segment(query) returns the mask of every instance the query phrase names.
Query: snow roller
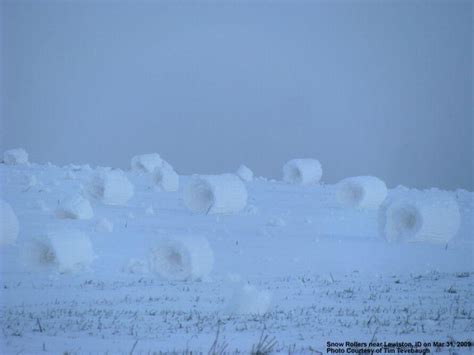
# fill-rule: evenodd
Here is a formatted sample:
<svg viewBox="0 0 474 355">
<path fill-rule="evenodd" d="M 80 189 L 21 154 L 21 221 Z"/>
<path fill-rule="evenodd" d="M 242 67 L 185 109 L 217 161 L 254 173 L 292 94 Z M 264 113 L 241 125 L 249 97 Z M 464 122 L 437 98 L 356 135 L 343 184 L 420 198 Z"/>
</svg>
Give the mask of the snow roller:
<svg viewBox="0 0 474 355">
<path fill-rule="evenodd" d="M 14 244 L 18 236 L 19 232 L 19 223 L 17 217 L 9 204 L 3 200 L 0 199 L 0 246 Z"/>
<path fill-rule="evenodd" d="M 184 204 L 192 211 L 198 213 L 212 214 L 223 213 L 233 213 L 241 211 L 246 205 L 247 201 L 247 191 L 245 185 L 239 177 L 233 174 L 223 174 L 221 175 L 197 175 L 193 176 L 191 181 L 185 189 L 184 194 Z"/>
<path fill-rule="evenodd" d="M 406 193 L 386 200 L 379 209 L 378 223 L 380 232 L 388 241 L 447 243 L 455 236 L 459 229 L 461 217 L 458 204 L 454 197 L 447 192 L 442 193 L 438 192 L 430 196 L 426 193 L 420 193 L 411 195 Z"/>
<path fill-rule="evenodd" d="M 283 167 L 283 181 L 292 184 L 307 185 L 311 184 L 315 184 L 319 182 L 322 176 L 322 169 L 321 165 L 319 161 L 315 159 L 294 159 L 287 162 Z"/>
<path fill-rule="evenodd" d="M 201 280 L 207 276 L 212 270 L 214 262 L 213 252 L 208 242 L 204 237 L 198 236 L 189 236 L 176 236 L 172 238 L 163 238 L 157 242 L 156 246 L 152 250 L 149 259 L 149 267 L 150 271 L 157 274 L 166 279 L 173 280 Z"/>
<path fill-rule="evenodd" d="M 351 177 L 341 180 L 337 185 L 336 197 L 339 204 L 343 207 L 363 209 L 377 209 L 385 199 L 387 195 L 387 188 L 385 183 L 377 177 L 371 176 L 358 176 L 356 177 Z"/>
<path fill-rule="evenodd" d="M 22 251 L 24 262 L 31 268 L 38 271 L 45 268 L 57 269 L 62 273 L 69 273 L 88 270 L 95 257 L 90 239 L 87 235 L 79 231 L 73 230 L 64 230 L 46 234 L 41 237 L 31 239 L 24 247 Z"/>
</svg>

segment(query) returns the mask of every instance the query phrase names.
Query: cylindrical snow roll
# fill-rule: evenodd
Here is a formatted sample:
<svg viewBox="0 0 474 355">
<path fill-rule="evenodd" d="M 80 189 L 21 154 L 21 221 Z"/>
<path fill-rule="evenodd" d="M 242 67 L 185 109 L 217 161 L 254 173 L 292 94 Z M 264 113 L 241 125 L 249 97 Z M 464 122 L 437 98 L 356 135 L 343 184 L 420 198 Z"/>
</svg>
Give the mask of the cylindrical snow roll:
<svg viewBox="0 0 474 355">
<path fill-rule="evenodd" d="M 379 216 L 378 220 L 380 233 L 389 241 L 418 242 L 448 243 L 455 236 L 459 229 L 461 217 L 457 201 L 448 193 L 438 193 L 432 196 L 426 196 L 422 194 L 411 196 L 403 195 L 397 198 L 396 196 L 384 202 L 379 210 Z"/>
<path fill-rule="evenodd" d="M 163 166 L 156 168 L 154 172 L 154 181 L 157 185 L 161 187 L 162 190 L 167 191 L 177 191 L 179 188 L 179 176 L 172 167 L 168 164 L 163 164 Z"/>
<path fill-rule="evenodd" d="M 5 151 L 3 157 L 3 162 L 8 165 L 15 165 L 28 164 L 28 154 L 24 149 L 20 148 L 15 148 L 17 149 L 13 149 Z"/>
<path fill-rule="evenodd" d="M 214 262 L 213 252 L 206 238 L 198 236 L 177 236 L 177 237 L 161 239 L 152 251 L 149 259 L 150 271 L 154 272 L 167 279 L 174 280 L 201 280 L 207 276 L 212 270 Z"/>
<path fill-rule="evenodd" d="M 129 199 L 134 195 L 134 187 L 121 170 L 105 170 L 98 173 L 92 180 L 89 185 L 89 193 L 92 197 L 101 201 L 106 204 L 113 205 L 125 205 Z"/>
<path fill-rule="evenodd" d="M 284 165 L 283 170 L 283 180 L 288 183 L 304 185 L 315 184 L 319 182 L 322 176 L 322 169 L 321 165 L 319 161 L 315 159 L 294 159 L 289 161 Z"/>
<path fill-rule="evenodd" d="M 336 194 L 337 200 L 341 206 L 345 207 L 365 209 L 377 209 L 387 196 L 387 188 L 384 182 L 378 178 L 373 176 L 359 176 L 355 177 L 351 177 L 341 180 L 337 185 L 337 190 Z"/>
<path fill-rule="evenodd" d="M 93 211 L 89 201 L 85 198 L 80 195 L 74 195 L 62 200 L 60 206 L 56 212 L 57 218 L 70 219 L 90 219 L 94 216 Z"/>
<path fill-rule="evenodd" d="M 23 251 L 23 257 L 26 264 L 31 268 L 37 269 L 50 268 L 57 268 L 59 272 L 74 272 L 88 270 L 90 266 L 95 258 L 91 242 L 88 236 L 78 231 L 66 230 L 52 233 L 40 238 L 32 239 L 25 247 Z"/>
<path fill-rule="evenodd" d="M 247 166 L 243 165 L 241 165 L 237 170 L 236 174 L 244 181 L 247 182 L 252 181 L 253 179 L 254 174 L 253 173 Z"/>
<path fill-rule="evenodd" d="M 152 153 L 148 154 L 144 154 L 135 156 L 131 159 L 131 169 L 135 171 L 139 171 L 151 173 L 157 168 L 163 166 L 163 161 L 158 153 Z"/>
<path fill-rule="evenodd" d="M 9 245 L 15 243 L 18 236 L 19 230 L 19 223 L 17 218 L 12 208 L 6 201 L 0 200 L 0 246 Z"/>
<path fill-rule="evenodd" d="M 221 175 L 200 175 L 194 176 L 191 182 L 186 188 L 184 192 L 184 200 L 185 204 L 190 210 L 194 212 L 211 214 L 222 213 L 234 213 L 240 211 L 246 206 L 247 200 L 247 190 L 240 178 L 233 174 L 223 174 Z"/>
</svg>

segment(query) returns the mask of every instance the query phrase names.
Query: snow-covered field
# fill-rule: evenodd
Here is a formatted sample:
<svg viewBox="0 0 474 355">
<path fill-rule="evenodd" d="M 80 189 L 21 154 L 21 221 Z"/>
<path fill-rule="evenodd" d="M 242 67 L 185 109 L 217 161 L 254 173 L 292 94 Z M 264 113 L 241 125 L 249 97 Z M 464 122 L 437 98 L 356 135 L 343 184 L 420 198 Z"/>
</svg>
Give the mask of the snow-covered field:
<svg viewBox="0 0 474 355">
<path fill-rule="evenodd" d="M 338 202 L 336 185 L 315 184 L 301 185 L 252 177 L 241 168 L 248 197 L 244 208 L 238 212 L 219 214 L 217 207 L 225 206 L 226 196 L 202 213 L 192 211 L 185 200 L 185 190 L 196 178 L 180 176 L 178 191 L 174 175 L 152 174 L 156 167 L 144 165 L 123 173 L 133 186 L 133 198 L 128 190 L 108 190 L 101 185 L 108 179 L 117 182 L 123 177 L 106 175 L 107 170 L 74 165 L 64 167 L 33 164 L 0 165 L 1 198 L 9 203 L 18 218 L 20 230 L 16 243 L 0 247 L 0 322 L 2 329 L 1 354 L 77 353 L 100 352 L 117 353 L 192 352 L 248 352 L 259 349 L 296 353 L 326 353 L 327 342 L 472 341 L 474 329 L 474 200 L 474 193 L 462 190 L 447 192 L 434 189 L 421 192 L 403 188 L 389 189 L 387 199 L 406 194 L 428 196 L 431 202 L 448 195 L 459 204 L 460 228 L 449 242 L 389 242 L 381 235 L 377 208 L 362 209 L 343 206 Z M 179 248 L 188 252 L 175 257 L 186 259 L 194 273 L 185 280 L 171 280 L 156 272 L 158 254 L 164 239 L 171 240 L 183 236 L 207 239 L 212 256 L 194 258 L 203 250 L 184 242 Z M 57 240 L 75 233 L 73 250 L 80 250 L 82 269 L 77 271 Z M 40 248 L 37 240 L 47 240 L 54 250 L 56 261 L 48 263 L 50 255 Z M 472 353 L 472 348 L 433 347 L 431 351 Z M 42 263 L 32 260 L 40 252 Z M 164 165 L 163 172 L 172 168 Z"/>
</svg>

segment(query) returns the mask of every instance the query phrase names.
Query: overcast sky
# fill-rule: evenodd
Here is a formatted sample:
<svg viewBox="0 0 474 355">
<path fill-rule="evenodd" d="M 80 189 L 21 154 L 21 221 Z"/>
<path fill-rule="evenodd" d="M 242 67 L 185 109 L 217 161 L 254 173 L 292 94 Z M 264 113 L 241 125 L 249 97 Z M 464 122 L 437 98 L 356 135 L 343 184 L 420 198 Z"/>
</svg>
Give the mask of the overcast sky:
<svg viewBox="0 0 474 355">
<path fill-rule="evenodd" d="M 474 188 L 473 167 L 473 10 L 471 1 L 310 2 L 220 2 L 192 3 L 110 1 L 2 1 L 1 25 L 2 56 L 1 67 L 2 100 L 0 148 L 24 147 L 34 162 L 50 161 L 56 164 L 86 163 L 127 168 L 131 157 L 137 153 L 158 152 L 182 174 L 232 172 L 243 162 L 258 175 L 280 178 L 282 165 L 290 158 L 315 157 L 323 164 L 323 180 L 331 183 L 348 176 L 369 174 L 379 176 L 390 186 L 401 184 L 415 187 Z"/>
</svg>

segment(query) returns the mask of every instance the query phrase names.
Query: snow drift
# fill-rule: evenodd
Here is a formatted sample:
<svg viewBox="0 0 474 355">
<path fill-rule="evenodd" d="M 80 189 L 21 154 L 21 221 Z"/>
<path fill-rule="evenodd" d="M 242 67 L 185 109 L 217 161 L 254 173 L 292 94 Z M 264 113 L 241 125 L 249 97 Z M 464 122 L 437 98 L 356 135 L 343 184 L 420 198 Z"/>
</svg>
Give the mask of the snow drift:
<svg viewBox="0 0 474 355">
<path fill-rule="evenodd" d="M 315 159 L 294 159 L 287 162 L 283 167 L 283 180 L 288 183 L 295 184 L 305 185 L 318 183 L 322 176 L 322 169 L 321 165 L 319 161 Z"/>
<path fill-rule="evenodd" d="M 17 218 L 13 210 L 10 205 L 6 202 L 0 199 L 0 246 L 12 244 L 16 241 L 19 231 L 19 223 Z"/>
<path fill-rule="evenodd" d="M 164 165 L 164 161 L 158 153 L 148 153 L 150 154 L 145 154 L 134 156 L 131 160 L 131 169 L 134 171 L 139 171 L 143 172 L 152 173 L 155 169 Z"/>
<path fill-rule="evenodd" d="M 252 181 L 253 179 L 254 174 L 253 173 L 247 166 L 243 165 L 241 165 L 237 170 L 236 174 L 244 181 L 247 182 Z"/>
<path fill-rule="evenodd" d="M 152 251 L 149 259 L 150 271 L 154 272 L 167 279 L 174 280 L 200 280 L 204 278 L 211 272 L 214 262 L 213 252 L 208 242 L 204 237 L 196 236 L 179 236 L 177 237 L 161 239 Z"/>
<path fill-rule="evenodd" d="M 384 182 L 378 178 L 373 176 L 358 176 L 356 177 L 351 177 L 341 180 L 337 185 L 337 190 L 336 194 L 339 204 L 344 207 L 367 209 L 377 209 L 387 196 L 387 188 Z"/>
<path fill-rule="evenodd" d="M 179 188 L 179 176 L 172 167 L 168 164 L 163 164 L 163 166 L 158 167 L 154 170 L 153 175 L 154 180 L 155 184 L 165 191 L 177 191 Z"/>
<path fill-rule="evenodd" d="M 101 201 L 105 204 L 112 205 L 125 205 L 129 199 L 134 195 L 134 187 L 121 170 L 103 170 L 94 176 L 89 185 L 88 190 L 91 197 Z"/>
<path fill-rule="evenodd" d="M 184 192 L 184 201 L 186 206 L 193 212 L 213 214 L 218 213 L 232 213 L 240 211 L 246 206 L 247 200 L 247 190 L 240 178 L 233 174 L 223 174 L 221 175 L 195 175 L 192 180 L 186 188 Z"/>
<path fill-rule="evenodd" d="M 380 233 L 389 241 L 423 242 L 446 243 L 450 241 L 456 234 L 460 226 L 460 213 L 457 201 L 448 192 L 443 193 L 438 193 L 434 196 L 430 196 L 429 193 L 405 193 L 386 200 L 380 208 L 378 220 Z"/>
<path fill-rule="evenodd" d="M 23 257 L 28 266 L 34 269 L 51 268 L 57 268 L 59 272 L 66 273 L 88 270 L 95 257 L 89 237 L 81 232 L 77 231 L 65 230 L 48 234 L 40 238 L 32 239 L 25 247 L 23 251 Z"/>
<path fill-rule="evenodd" d="M 85 198 L 80 195 L 73 195 L 63 200 L 60 205 L 55 214 L 60 218 L 67 219 L 90 219 L 94 216 L 93 211 L 89 201 Z"/>
<path fill-rule="evenodd" d="M 263 314 L 267 312 L 269 308 L 271 300 L 271 296 L 270 292 L 266 291 L 259 291 L 254 285 L 245 284 L 243 287 L 241 286 L 235 289 L 233 294 L 229 301 L 228 308 L 230 312 L 240 314 Z"/>
<path fill-rule="evenodd" d="M 3 162 L 8 165 L 13 165 L 28 164 L 28 155 L 27 153 L 24 149 L 20 148 L 16 148 L 18 149 L 13 149 L 5 151 L 3 157 Z"/>
</svg>

